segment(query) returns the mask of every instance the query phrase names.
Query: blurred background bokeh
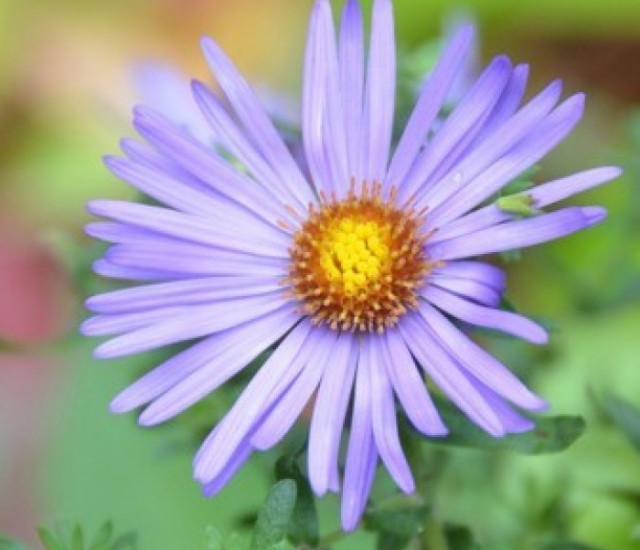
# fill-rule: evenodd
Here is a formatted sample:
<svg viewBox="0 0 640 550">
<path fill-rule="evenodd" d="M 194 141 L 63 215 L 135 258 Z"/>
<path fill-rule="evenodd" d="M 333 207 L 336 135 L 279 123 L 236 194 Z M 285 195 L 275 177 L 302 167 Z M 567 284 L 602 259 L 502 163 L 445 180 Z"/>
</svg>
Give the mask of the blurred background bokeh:
<svg viewBox="0 0 640 550">
<path fill-rule="evenodd" d="M 87 269 L 92 247 L 81 231 L 88 218 L 83 205 L 88 198 L 133 196 L 130 191 L 102 168 L 101 155 L 117 151 L 119 137 L 130 134 L 130 108 L 140 99 L 134 83 L 135 66 L 143 60 L 160 60 L 198 78 L 210 79 L 198 48 L 198 37 L 212 34 L 256 85 L 277 95 L 298 95 L 304 40 L 311 0 L 0 0 L 0 532 L 35 544 L 35 526 L 78 521 L 92 528 L 111 518 L 122 530 L 138 530 L 141 550 L 204 550 L 206 528 L 213 523 L 226 532 L 241 528 L 232 519 L 259 506 L 268 485 L 267 464 L 255 460 L 216 500 L 204 501 L 191 477 L 190 451 L 175 450 L 165 430 L 140 430 L 133 416 L 116 417 L 107 413 L 108 400 L 154 358 L 95 363 L 90 354 L 92 344 L 75 336 L 85 294 L 93 283 Z M 640 548 L 640 454 L 598 407 L 599 396 L 612 393 L 640 406 L 640 2 L 636 0 L 477 0 L 455 3 L 448 0 L 396 0 L 397 36 L 406 55 L 439 36 L 451 16 L 473 17 L 479 26 L 479 59 L 505 51 L 515 60 L 532 62 L 532 93 L 557 76 L 564 78 L 566 94 L 581 90 L 588 92 L 587 114 L 575 133 L 544 162 L 536 181 L 603 164 L 620 164 L 627 173 L 614 183 L 576 199 L 578 204 L 603 204 L 611 211 L 607 223 L 549 246 L 526 252 L 520 261 L 506 264 L 511 275 L 508 296 L 522 311 L 554 322 L 551 346 L 543 350 L 501 341 L 492 342 L 498 353 L 530 379 L 532 385 L 550 399 L 554 413 L 583 414 L 589 422 L 587 434 L 566 453 L 543 458 L 502 457 L 489 480 L 478 478 L 488 458 L 473 452 L 461 452 L 440 483 L 438 514 L 471 526 L 485 541 L 494 536 L 523 542 L 518 548 L 533 548 L 548 529 L 564 529 L 570 538 L 608 550 Z M 322 505 L 323 527 L 336 528 L 335 502 L 328 498 Z M 357 537 L 342 547 L 362 548 L 365 542 Z"/>
</svg>

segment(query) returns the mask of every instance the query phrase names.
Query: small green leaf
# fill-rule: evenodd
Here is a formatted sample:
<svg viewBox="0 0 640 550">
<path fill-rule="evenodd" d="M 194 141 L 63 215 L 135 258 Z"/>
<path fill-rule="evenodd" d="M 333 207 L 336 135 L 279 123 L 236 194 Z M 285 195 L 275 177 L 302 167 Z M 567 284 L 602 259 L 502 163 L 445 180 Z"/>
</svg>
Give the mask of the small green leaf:
<svg viewBox="0 0 640 550">
<path fill-rule="evenodd" d="M 277 479 L 292 479 L 296 482 L 297 494 L 296 501 L 289 530 L 289 535 L 293 542 L 299 545 L 305 543 L 311 546 L 316 546 L 318 542 L 318 519 L 314 496 L 308 480 L 302 473 L 294 458 L 288 457 L 283 457 L 276 462 L 276 475 Z"/>
<path fill-rule="evenodd" d="M 626 436 L 636 450 L 640 451 L 640 409 L 619 397 L 612 395 L 606 395 L 601 401 L 600 406 L 604 412 L 610 419 Z"/>
<path fill-rule="evenodd" d="M 505 213 L 514 214 L 526 217 L 530 217 L 538 214 L 541 212 L 534 207 L 534 200 L 529 194 L 517 194 L 515 195 L 509 195 L 498 198 L 495 203 L 498 208 Z"/>
<path fill-rule="evenodd" d="M 18 541 L 10 539 L 0 536 L 0 550 L 33 550 L 33 549 Z"/>
<path fill-rule="evenodd" d="M 111 521 L 107 521 L 102 525 L 93 538 L 90 546 L 90 550 L 101 550 L 109 548 L 109 543 L 113 535 L 113 524 Z"/>
<path fill-rule="evenodd" d="M 376 550 L 404 550 L 411 541 L 411 537 L 405 537 L 399 536 L 389 533 L 383 531 L 379 534 L 376 546 Z"/>
<path fill-rule="evenodd" d="M 289 529 L 296 501 L 297 490 L 295 481 L 291 479 L 285 479 L 276 483 L 269 493 L 265 502 L 258 515 L 251 545 L 251 550 L 267 550 L 285 540 Z"/>
<path fill-rule="evenodd" d="M 73 529 L 71 541 L 70 550 L 84 550 L 84 538 L 82 529 L 80 525 L 76 524 Z"/>
<path fill-rule="evenodd" d="M 496 438 L 487 434 L 473 424 L 459 411 L 450 404 L 439 399 L 438 406 L 444 422 L 450 429 L 450 435 L 443 438 L 434 438 L 427 440 L 429 444 L 457 446 L 489 450 L 506 450 L 528 455 L 533 455 L 559 452 L 567 448 L 577 440 L 583 433 L 585 429 L 585 421 L 579 416 L 560 416 L 540 418 L 536 422 L 536 427 L 528 432 L 508 435 L 501 438 Z"/>
<path fill-rule="evenodd" d="M 47 550 L 65 550 L 64 546 L 61 544 L 51 532 L 43 528 L 38 528 L 38 534 L 41 541 Z"/>
<path fill-rule="evenodd" d="M 475 541 L 472 532 L 466 527 L 455 525 L 446 525 L 444 531 L 447 545 L 450 550 L 481 550 L 481 547 Z"/>
<path fill-rule="evenodd" d="M 384 503 L 377 505 L 367 510 L 364 519 L 364 525 L 367 530 L 374 531 L 391 535 L 398 540 L 411 539 L 423 526 L 429 515 L 430 509 L 420 497 L 410 496 L 400 496 Z"/>
</svg>

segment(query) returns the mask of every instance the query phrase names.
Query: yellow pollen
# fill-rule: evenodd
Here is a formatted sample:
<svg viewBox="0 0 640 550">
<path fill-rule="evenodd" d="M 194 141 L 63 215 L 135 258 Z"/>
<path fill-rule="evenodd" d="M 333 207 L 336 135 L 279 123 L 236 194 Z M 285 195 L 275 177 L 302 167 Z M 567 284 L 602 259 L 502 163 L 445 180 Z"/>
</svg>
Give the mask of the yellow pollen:
<svg viewBox="0 0 640 550">
<path fill-rule="evenodd" d="M 310 205 L 308 216 L 301 229 L 294 235 L 288 276 L 285 281 L 292 295 L 301 302 L 302 309 L 316 324 L 323 324 L 335 330 L 346 330 L 366 332 L 381 332 L 397 323 L 400 316 L 417 305 L 417 293 L 434 264 L 428 261 L 424 248 L 427 237 L 421 231 L 425 213 L 416 214 L 411 205 L 403 208 L 395 204 L 395 193 L 383 200 L 381 186 L 375 185 L 368 189 L 365 185 L 359 196 L 352 190 L 344 200 L 322 198 L 319 208 Z"/>
</svg>

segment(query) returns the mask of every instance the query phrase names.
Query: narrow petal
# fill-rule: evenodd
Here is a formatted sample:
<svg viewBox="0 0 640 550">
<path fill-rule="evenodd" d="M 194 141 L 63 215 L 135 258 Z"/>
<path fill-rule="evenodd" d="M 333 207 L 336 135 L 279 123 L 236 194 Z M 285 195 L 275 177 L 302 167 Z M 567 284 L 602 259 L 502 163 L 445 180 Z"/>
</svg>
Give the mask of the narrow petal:
<svg viewBox="0 0 640 550">
<path fill-rule="evenodd" d="M 396 329 L 388 329 L 383 340 L 383 355 L 388 375 L 400 402 L 409 419 L 418 430 L 427 435 L 434 437 L 446 435 L 448 431 L 441 419 L 434 404 L 430 397 L 424 380 L 419 373 L 414 360 L 409 351 L 406 344 Z"/>
<path fill-rule="evenodd" d="M 357 369 L 350 436 L 347 450 L 342 497 L 341 514 L 343 530 L 348 531 L 355 529 L 361 517 L 367 502 L 373 481 L 378 459 L 378 455 L 373 435 L 371 410 L 372 406 L 370 385 L 367 372 L 363 366 L 360 358 Z"/>
<path fill-rule="evenodd" d="M 277 294 L 232 300 L 204 307 L 193 308 L 191 313 L 138 329 L 108 341 L 96 348 L 94 355 L 98 358 L 115 358 L 151 350 L 167 345 L 202 337 L 212 333 L 230 328 L 260 317 L 276 310 L 283 306 L 283 299 Z"/>
<path fill-rule="evenodd" d="M 390 150 L 394 116 L 396 83 L 396 60 L 393 6 L 391 0 L 374 0 L 371 28 L 371 34 L 367 80 L 365 98 L 365 119 L 364 123 L 366 144 L 365 173 L 367 182 L 385 182 Z"/>
<path fill-rule="evenodd" d="M 284 202 L 298 201 L 296 195 L 292 193 L 290 186 L 284 181 L 277 174 L 238 127 L 219 100 L 204 84 L 195 80 L 192 84 L 193 96 L 204 117 L 219 136 L 221 140 L 230 151 L 252 174 L 259 183 L 268 188 Z"/>
<path fill-rule="evenodd" d="M 463 66 L 473 40 L 473 28 L 469 24 L 460 29 L 446 46 L 435 67 L 431 73 L 405 128 L 392 159 L 387 178 L 388 184 L 398 186 L 406 177 L 418 153 L 425 142 L 427 135 L 442 107 L 446 98 Z"/>
<path fill-rule="evenodd" d="M 457 237 L 428 246 L 429 253 L 434 259 L 449 260 L 482 255 L 531 246 L 565 236 L 590 226 L 601 221 L 607 213 L 602 209 L 571 207 L 554 212 L 526 219 L 508 222 L 482 229 L 471 234 Z"/>
<path fill-rule="evenodd" d="M 428 281 L 427 285 L 433 285 L 457 295 L 490 307 L 496 307 L 500 302 L 502 294 L 491 287 L 487 286 L 480 282 L 470 279 L 460 278 L 443 275 L 430 275 Z"/>
<path fill-rule="evenodd" d="M 415 485 L 411 471 L 401 446 L 398 433 L 397 420 L 392 388 L 383 363 L 383 350 L 380 339 L 375 335 L 363 340 L 363 366 L 366 370 L 370 380 L 371 401 L 376 404 L 372 408 L 372 424 L 375 443 L 381 458 L 387 469 L 396 483 L 403 492 L 410 493 L 415 492 Z"/>
<path fill-rule="evenodd" d="M 314 350 L 309 355 L 307 364 L 298 377 L 274 404 L 267 414 L 265 419 L 250 439 L 253 447 L 259 450 L 268 450 L 279 442 L 291 428 L 313 396 L 332 358 L 332 350 L 335 345 L 337 336 L 333 331 L 322 331 L 314 344 Z M 336 367 L 332 364 L 331 369 Z"/>
<path fill-rule="evenodd" d="M 346 133 L 348 160 L 348 175 L 361 182 L 364 178 L 363 165 L 363 139 L 362 130 L 363 108 L 364 78 L 364 36 L 362 12 L 360 4 L 357 0 L 348 0 L 344 8 L 341 25 L 339 47 L 340 77 L 346 127 Z"/>
<path fill-rule="evenodd" d="M 119 413 L 128 412 L 155 400 L 154 408 L 145 411 L 145 419 L 150 422 L 159 418 L 156 414 L 171 414 L 177 410 L 183 410 L 218 387 L 226 380 L 247 365 L 264 350 L 289 330 L 299 319 L 291 307 L 282 309 L 228 330 L 217 333 L 193 345 L 162 363 L 147 373 L 119 394 L 111 403 L 111 411 Z"/>
<path fill-rule="evenodd" d="M 420 307 L 420 312 L 438 339 L 440 343 L 467 371 L 492 390 L 506 399 L 525 409 L 539 411 L 547 408 L 547 403 L 542 399 L 528 390 L 520 380 L 497 360 L 470 339 L 434 308 L 424 302 Z"/>
<path fill-rule="evenodd" d="M 110 261 L 105 259 L 99 259 L 92 264 L 92 268 L 95 273 L 103 277 L 117 279 L 136 281 L 164 281 L 176 278 L 177 274 L 171 270 L 159 269 L 151 269 L 117 265 Z"/>
<path fill-rule="evenodd" d="M 426 224 L 427 228 L 442 227 L 490 197 L 541 159 L 571 132 L 581 117 L 584 106 L 584 97 L 579 94 L 565 101 L 537 126 L 534 133 L 493 164 L 480 175 L 431 211 L 431 215 Z M 419 202 L 418 207 L 424 207 Z"/>
<path fill-rule="evenodd" d="M 490 287 L 501 293 L 506 289 L 506 275 L 504 271 L 498 267 L 484 262 L 465 260 L 467 261 L 454 261 L 448 262 L 443 266 L 436 268 L 433 272 L 434 275 L 442 275 L 456 278 L 469 279 Z"/>
<path fill-rule="evenodd" d="M 255 146 L 278 174 L 283 182 L 287 183 L 291 192 L 299 198 L 299 205 L 305 208 L 309 202 L 313 200 L 311 190 L 281 137 L 249 85 L 217 44 L 209 38 L 203 38 L 201 44 L 206 59 L 220 86 L 224 92 L 236 115 L 243 125 L 243 129 L 250 137 Z"/>
<path fill-rule="evenodd" d="M 203 486 L 203 494 L 207 497 L 211 497 L 215 495 L 224 488 L 237 472 L 248 460 L 254 450 L 247 437 L 236 449 L 233 455 L 224 468 L 214 479 Z"/>
<path fill-rule="evenodd" d="M 239 298 L 245 296 L 253 296 L 276 291 L 282 288 L 279 284 L 278 279 L 273 277 L 251 276 L 244 276 L 240 275 L 202 278 L 176 281 L 149 285 L 145 285 L 99 294 L 90 297 L 85 304 L 88 309 L 100 313 L 120 313 L 144 310 L 181 305 L 190 305 L 215 302 L 221 300 Z"/>
<path fill-rule="evenodd" d="M 465 376 L 454 361 L 430 334 L 429 328 L 420 315 L 407 314 L 402 319 L 398 326 L 404 340 L 420 365 L 438 386 L 471 420 L 493 436 L 500 437 L 505 433 L 499 419 L 493 410 Z"/>
<path fill-rule="evenodd" d="M 530 320 L 513 312 L 480 306 L 436 287 L 427 287 L 423 293 L 423 297 L 441 309 L 463 321 L 478 326 L 494 329 L 523 339 L 536 344 L 545 344 L 548 340 L 548 336 L 544 328 Z"/>
<path fill-rule="evenodd" d="M 254 428 L 262 413 L 279 398 L 279 396 L 296 377 L 306 363 L 307 358 L 301 355 L 301 349 L 309 337 L 313 338 L 313 330 L 310 323 L 304 320 L 281 342 L 267 361 L 257 373 L 219 425 L 218 429 L 206 438 L 194 460 L 194 477 L 202 483 L 208 483 L 223 470 L 244 438 Z M 277 387 L 281 388 L 280 394 L 273 392 Z"/>
<path fill-rule="evenodd" d="M 338 479 L 338 458 L 340 442 L 349 400 L 351 396 L 358 355 L 358 346 L 351 334 L 341 333 L 336 344 L 335 351 L 331 359 L 331 366 L 324 374 L 317 396 L 310 428 L 308 452 L 308 469 L 311 486 L 317 495 L 322 495 L 331 489 L 337 490 L 332 481 Z"/>
<path fill-rule="evenodd" d="M 499 56 L 494 59 L 484 72 L 477 82 L 441 127 L 431 141 L 418 157 L 410 173 L 399 189 L 401 198 L 408 199 L 417 194 L 422 194 L 432 183 L 431 177 L 448 156 L 459 152 L 474 139 L 491 113 L 499 99 L 510 77 L 512 71 L 509 59 L 505 56 Z"/>
</svg>

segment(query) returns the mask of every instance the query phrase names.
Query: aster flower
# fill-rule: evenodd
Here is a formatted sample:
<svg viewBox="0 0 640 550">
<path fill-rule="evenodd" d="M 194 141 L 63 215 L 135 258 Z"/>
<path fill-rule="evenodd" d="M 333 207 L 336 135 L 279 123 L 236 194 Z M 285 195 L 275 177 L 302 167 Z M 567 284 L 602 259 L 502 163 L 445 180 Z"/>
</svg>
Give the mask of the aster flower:
<svg viewBox="0 0 640 550">
<path fill-rule="evenodd" d="M 312 12 L 305 60 L 302 121 L 305 170 L 295 161 L 251 89 L 221 49 L 210 39 L 202 40 L 203 52 L 226 98 L 226 103 L 198 81 L 192 84 L 193 99 L 227 152 L 222 156 L 152 109 L 138 107 L 133 124 L 146 143 L 123 140 L 124 158 L 106 158 L 110 171 L 163 205 L 92 201 L 89 211 L 112 221 L 90 223 L 88 234 L 114 244 L 94 266 L 100 275 L 145 283 L 90 298 L 87 306 L 97 314 L 83 325 L 84 334 L 113 337 L 95 350 L 98 358 L 119 357 L 193 340 L 190 346 L 142 377 L 113 400 L 111 410 L 121 413 L 145 406 L 139 422 L 147 427 L 170 419 L 221 386 L 268 347 L 274 351 L 203 443 L 194 461 L 194 474 L 208 496 L 219 491 L 255 450 L 270 449 L 282 439 L 315 393 L 308 445 L 308 476 L 316 494 L 342 490 L 342 525 L 354 529 L 363 511 L 380 460 L 403 492 L 414 492 L 414 481 L 397 433 L 396 401 L 418 432 L 433 438 L 448 433 L 424 383 L 427 378 L 476 424 L 495 438 L 532 428 L 532 422 L 518 411 L 540 411 L 547 404 L 459 328 L 460 323 L 498 330 L 536 344 L 548 341 L 544 328 L 523 316 L 498 308 L 506 284 L 504 271 L 476 257 L 550 241 L 593 225 L 606 216 L 600 207 L 566 207 L 547 214 L 545 207 L 618 176 L 617 168 L 598 168 L 549 182 L 496 204 L 495 195 L 567 136 L 581 117 L 584 99 L 579 93 L 558 104 L 562 85 L 555 81 L 521 107 L 529 69 L 499 55 L 488 66 L 435 133 L 431 129 L 471 46 L 473 29 L 464 26 L 445 47 L 395 148 L 392 144 L 396 60 L 391 0 L 374 1 L 367 63 L 361 9 L 357 0 L 347 1 L 337 37 L 328 0 L 317 0 Z M 339 446 L 345 425 L 350 424 L 344 469 L 339 466 Z"/>
</svg>

